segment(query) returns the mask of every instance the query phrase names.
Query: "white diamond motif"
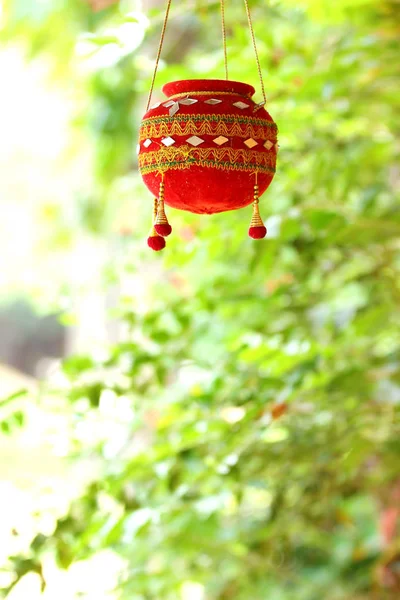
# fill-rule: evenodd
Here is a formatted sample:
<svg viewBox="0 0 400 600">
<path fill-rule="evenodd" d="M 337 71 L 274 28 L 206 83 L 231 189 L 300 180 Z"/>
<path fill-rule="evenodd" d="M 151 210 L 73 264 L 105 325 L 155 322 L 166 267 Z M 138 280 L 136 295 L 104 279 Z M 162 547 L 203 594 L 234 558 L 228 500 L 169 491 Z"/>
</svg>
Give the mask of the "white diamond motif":
<svg viewBox="0 0 400 600">
<path fill-rule="evenodd" d="M 228 141 L 228 138 L 227 138 L 223 136 L 219 136 L 213 140 L 213 142 L 220 146 L 224 144 Z"/>
<path fill-rule="evenodd" d="M 239 101 L 235 103 L 233 103 L 233 107 L 234 106 L 242 110 L 249 107 L 249 105 L 243 102 Z"/>
<path fill-rule="evenodd" d="M 139 154 L 141 147 L 140 149 L 140 144 L 138 144 L 136 148 L 137 155 L 138 154 Z"/>
<path fill-rule="evenodd" d="M 198 100 L 190 98 L 186 98 L 186 99 L 179 100 L 179 104 L 183 105 L 187 105 L 188 106 L 198 102 Z"/>
<path fill-rule="evenodd" d="M 270 150 L 273 146 L 274 144 L 270 141 L 268 140 L 264 143 L 264 147 L 268 150 Z"/>
<path fill-rule="evenodd" d="M 248 148 L 252 148 L 258 145 L 258 142 L 251 138 L 249 138 L 244 142 L 245 144 Z"/>
<path fill-rule="evenodd" d="M 164 145 L 168 147 L 174 144 L 175 142 L 175 140 L 174 139 L 170 137 L 167 137 L 161 140 L 161 141 Z"/>
<path fill-rule="evenodd" d="M 144 143 L 143 144 L 144 147 L 147 148 L 152 144 L 152 140 L 150 139 L 146 139 Z"/>
<path fill-rule="evenodd" d="M 162 105 L 167 108 L 173 105 L 174 103 L 175 105 L 175 101 L 173 100 L 171 100 L 167 102 Z"/>
<path fill-rule="evenodd" d="M 207 104 L 211 105 L 215 105 L 223 102 L 222 101 L 222 100 L 211 98 L 213 99 L 211 99 L 204 101 Z"/>
<path fill-rule="evenodd" d="M 197 136 L 193 136 L 189 138 L 185 141 L 194 146 L 197 146 L 203 143 L 205 141 Z"/>
<path fill-rule="evenodd" d="M 174 116 L 179 110 L 179 104 L 180 103 L 176 102 L 170 107 L 169 111 L 169 115 L 171 116 Z"/>
<path fill-rule="evenodd" d="M 161 104 L 160 102 L 157 103 L 151 106 L 151 109 L 155 109 L 159 107 Z"/>
</svg>

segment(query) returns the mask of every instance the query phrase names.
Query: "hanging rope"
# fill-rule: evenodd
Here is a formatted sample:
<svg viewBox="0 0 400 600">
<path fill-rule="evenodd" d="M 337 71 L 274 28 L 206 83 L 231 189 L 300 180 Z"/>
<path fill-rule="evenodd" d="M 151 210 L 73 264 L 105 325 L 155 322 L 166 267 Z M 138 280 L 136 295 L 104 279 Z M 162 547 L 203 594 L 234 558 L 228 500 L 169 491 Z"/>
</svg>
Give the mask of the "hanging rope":
<svg viewBox="0 0 400 600">
<path fill-rule="evenodd" d="M 163 46 L 166 29 L 172 0 L 168 0 L 162 31 L 160 40 L 156 59 L 155 66 L 149 93 L 148 100 L 146 108 L 146 113 L 150 106 L 152 96 L 154 88 L 155 81 L 158 69 L 161 54 Z"/>
<path fill-rule="evenodd" d="M 259 58 L 254 31 L 252 21 L 248 0 L 244 0 L 248 21 L 249 26 L 251 34 L 253 46 L 255 54 L 258 71 L 260 82 L 263 98 L 264 104 L 266 104 L 266 95 L 260 63 Z"/>
<path fill-rule="evenodd" d="M 146 107 L 146 112 L 148 111 L 151 102 L 160 59 L 164 41 L 172 0 L 168 0 L 158 49 L 148 99 Z M 248 22 L 252 40 L 258 71 L 263 98 L 263 103 L 266 104 L 266 95 L 262 73 L 253 26 L 248 0 L 244 0 Z M 228 79 L 227 42 L 226 37 L 225 8 L 224 0 L 220 0 L 221 11 L 222 33 L 223 43 L 224 59 L 225 75 L 227 81 Z"/>
<path fill-rule="evenodd" d="M 227 48 L 226 28 L 225 19 L 225 6 L 224 1 L 226 0 L 220 0 L 221 12 L 222 33 L 223 45 L 224 56 L 225 76 L 226 80 L 230 79 L 229 78 L 228 75 L 228 71 Z"/>
</svg>

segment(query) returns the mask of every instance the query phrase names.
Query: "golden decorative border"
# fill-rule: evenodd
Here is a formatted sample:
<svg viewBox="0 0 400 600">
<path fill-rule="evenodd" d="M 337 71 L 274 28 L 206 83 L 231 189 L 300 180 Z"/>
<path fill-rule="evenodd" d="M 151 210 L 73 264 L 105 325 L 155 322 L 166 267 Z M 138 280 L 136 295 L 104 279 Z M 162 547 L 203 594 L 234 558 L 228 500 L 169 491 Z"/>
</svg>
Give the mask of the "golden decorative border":
<svg viewBox="0 0 400 600">
<path fill-rule="evenodd" d="M 148 118 L 143 121 L 140 128 L 139 136 L 139 140 L 152 139 L 167 136 L 206 135 L 210 135 L 230 137 L 237 137 L 245 139 L 252 138 L 276 143 L 278 130 L 275 123 L 264 119 L 260 119 L 238 115 L 209 115 L 196 114 L 192 115 L 176 115 L 172 117 L 168 115 Z"/>
<path fill-rule="evenodd" d="M 186 145 L 177 148 L 173 147 L 166 148 L 162 147 L 157 151 L 143 153 L 139 155 L 139 169 L 142 174 L 154 172 L 165 172 L 171 169 L 184 169 L 193 166 L 199 166 L 210 167 L 223 170 L 255 171 L 273 174 L 275 172 L 276 158 L 276 154 L 269 152 L 263 152 L 240 149 L 224 148 L 196 148 Z"/>
</svg>

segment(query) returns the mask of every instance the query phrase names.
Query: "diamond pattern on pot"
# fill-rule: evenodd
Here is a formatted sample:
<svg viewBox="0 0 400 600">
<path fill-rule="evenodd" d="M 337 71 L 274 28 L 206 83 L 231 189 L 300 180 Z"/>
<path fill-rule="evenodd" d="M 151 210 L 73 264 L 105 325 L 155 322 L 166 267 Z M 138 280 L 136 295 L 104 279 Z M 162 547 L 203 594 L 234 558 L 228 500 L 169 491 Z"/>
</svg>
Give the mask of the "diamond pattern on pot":
<svg viewBox="0 0 400 600">
<path fill-rule="evenodd" d="M 210 105 L 215 105 L 223 102 L 222 101 L 222 100 L 212 98 L 203 102 Z"/>
<path fill-rule="evenodd" d="M 179 104 L 183 105 L 187 105 L 188 106 L 198 102 L 198 100 L 190 98 L 184 98 L 186 99 L 179 100 Z"/>
<path fill-rule="evenodd" d="M 175 142 L 175 140 L 174 139 L 170 137 L 167 137 L 161 140 L 162 144 L 163 144 L 168 147 L 174 144 Z"/>
<path fill-rule="evenodd" d="M 270 141 L 268 140 L 264 143 L 264 147 L 268 150 L 270 150 L 273 146 L 274 144 Z"/>
<path fill-rule="evenodd" d="M 248 148 L 252 148 L 258 145 L 258 141 L 257 143 L 253 138 L 248 138 L 244 143 Z"/>
<path fill-rule="evenodd" d="M 168 108 L 176 103 L 175 102 L 174 100 L 170 100 L 170 101 L 163 103 L 163 106 L 167 108 Z"/>
<path fill-rule="evenodd" d="M 179 110 L 180 107 L 178 102 L 175 102 L 169 109 L 169 114 L 170 116 L 174 116 Z"/>
<path fill-rule="evenodd" d="M 193 146 L 197 146 L 203 143 L 205 141 L 197 136 L 193 136 L 189 138 L 185 141 L 187 142 Z"/>
<path fill-rule="evenodd" d="M 234 103 L 233 102 L 233 107 L 234 106 L 242 110 L 249 107 L 249 104 L 247 104 L 241 101 L 239 101 Z"/>
<path fill-rule="evenodd" d="M 147 148 L 152 144 L 152 140 L 151 139 L 147 139 L 143 142 L 143 146 L 146 148 Z"/>
<path fill-rule="evenodd" d="M 223 136 L 219 136 L 213 140 L 214 143 L 220 146 L 224 144 L 228 141 L 229 141 L 228 138 L 227 138 Z"/>
<path fill-rule="evenodd" d="M 151 109 L 155 109 L 159 107 L 161 104 L 159 101 L 158 103 L 156 103 L 150 107 Z"/>
</svg>

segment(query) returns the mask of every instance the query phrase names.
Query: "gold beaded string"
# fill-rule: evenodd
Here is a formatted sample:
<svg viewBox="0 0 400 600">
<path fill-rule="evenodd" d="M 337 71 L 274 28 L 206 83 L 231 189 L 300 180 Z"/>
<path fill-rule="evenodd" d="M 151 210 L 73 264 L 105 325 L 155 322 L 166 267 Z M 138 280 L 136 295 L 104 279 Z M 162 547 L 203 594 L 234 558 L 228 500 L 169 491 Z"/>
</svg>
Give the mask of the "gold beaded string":
<svg viewBox="0 0 400 600">
<path fill-rule="evenodd" d="M 258 71 L 263 98 L 264 104 L 266 104 L 266 95 L 260 63 L 254 31 L 252 21 L 248 0 L 244 0 L 246 11 L 248 22 L 252 40 L 254 50 L 255 54 Z"/>
<path fill-rule="evenodd" d="M 153 205 L 153 227 L 155 222 L 156 221 L 158 208 L 158 199 L 156 198 L 154 198 Z"/>
<path fill-rule="evenodd" d="M 253 205 L 256 209 L 258 213 L 259 195 L 258 175 L 258 171 L 256 169 L 255 174 L 254 194 L 253 201 Z"/>
<path fill-rule="evenodd" d="M 228 70 L 227 47 L 226 29 L 225 16 L 225 0 L 220 0 L 221 14 L 222 33 L 223 47 L 224 57 L 225 77 L 227 81 L 229 79 L 228 74 Z"/>
<path fill-rule="evenodd" d="M 164 174 L 163 172 L 161 179 L 159 190 L 158 206 L 158 210 L 164 212 L 164 205 L 165 191 Z M 164 219 L 162 223 L 167 222 L 165 217 L 165 221 Z M 163 217 L 165 216 L 164 214 Z"/>
<path fill-rule="evenodd" d="M 152 96 L 153 92 L 157 73 L 164 40 L 168 19 L 172 0 L 168 0 L 164 21 L 160 40 L 157 55 L 149 94 L 146 109 L 146 113 L 150 106 Z"/>
<path fill-rule="evenodd" d="M 154 226 L 156 221 L 158 209 L 158 199 L 154 197 L 153 206 L 153 216 L 152 223 L 149 234 L 149 237 L 154 237 L 158 236 Z"/>
</svg>

